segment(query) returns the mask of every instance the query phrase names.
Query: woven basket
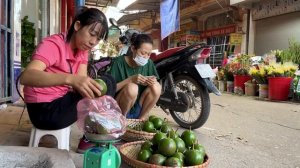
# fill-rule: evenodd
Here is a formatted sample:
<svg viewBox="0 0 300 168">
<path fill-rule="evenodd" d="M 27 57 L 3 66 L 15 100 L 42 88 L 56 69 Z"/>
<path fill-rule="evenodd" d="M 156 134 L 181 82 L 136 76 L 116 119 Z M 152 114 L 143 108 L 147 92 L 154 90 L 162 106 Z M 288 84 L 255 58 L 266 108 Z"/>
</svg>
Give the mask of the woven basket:
<svg viewBox="0 0 300 168">
<path fill-rule="evenodd" d="M 136 141 L 147 140 L 151 140 L 155 134 L 156 133 L 151 133 L 143 131 L 137 131 L 142 129 L 143 124 L 145 121 L 138 119 L 127 119 L 127 128 L 125 133 L 121 138 L 125 141 L 129 142 Z"/>
<path fill-rule="evenodd" d="M 143 141 L 135 141 L 137 142 L 132 142 L 123 144 L 120 148 L 119 150 L 123 161 L 124 161 L 129 165 L 135 168 L 171 168 L 171 167 L 155 165 L 143 162 L 137 160 L 137 155 L 140 150 L 141 145 L 145 142 Z M 210 161 L 208 156 L 206 154 L 204 163 L 200 165 L 184 167 L 182 168 L 208 168 L 209 163 Z"/>
</svg>

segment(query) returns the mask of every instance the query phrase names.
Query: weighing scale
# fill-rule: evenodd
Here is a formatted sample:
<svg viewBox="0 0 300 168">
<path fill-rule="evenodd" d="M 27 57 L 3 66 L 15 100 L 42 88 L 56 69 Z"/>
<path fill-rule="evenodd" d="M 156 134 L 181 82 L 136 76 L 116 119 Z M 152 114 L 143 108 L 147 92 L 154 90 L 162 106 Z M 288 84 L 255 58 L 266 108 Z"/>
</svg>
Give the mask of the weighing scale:
<svg viewBox="0 0 300 168">
<path fill-rule="evenodd" d="M 113 143 L 120 141 L 120 139 L 116 139 L 108 135 L 103 136 L 105 135 L 90 134 L 86 133 L 86 138 L 91 141 L 96 143 L 96 146 L 89 149 L 84 153 L 84 168 L 119 168 L 121 164 L 121 158 L 120 153 L 119 153 L 117 148 L 113 146 Z"/>
</svg>

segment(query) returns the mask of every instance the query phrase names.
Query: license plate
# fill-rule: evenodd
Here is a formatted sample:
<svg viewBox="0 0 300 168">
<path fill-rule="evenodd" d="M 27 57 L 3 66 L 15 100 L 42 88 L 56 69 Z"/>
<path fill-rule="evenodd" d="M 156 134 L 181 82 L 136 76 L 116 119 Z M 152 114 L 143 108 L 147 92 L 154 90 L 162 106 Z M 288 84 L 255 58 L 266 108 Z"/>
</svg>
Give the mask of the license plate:
<svg viewBox="0 0 300 168">
<path fill-rule="evenodd" d="M 202 78 L 212 78 L 216 76 L 215 72 L 214 72 L 209 64 L 197 64 L 196 66 L 195 64 L 195 69 L 196 67 L 197 71 Z"/>
</svg>

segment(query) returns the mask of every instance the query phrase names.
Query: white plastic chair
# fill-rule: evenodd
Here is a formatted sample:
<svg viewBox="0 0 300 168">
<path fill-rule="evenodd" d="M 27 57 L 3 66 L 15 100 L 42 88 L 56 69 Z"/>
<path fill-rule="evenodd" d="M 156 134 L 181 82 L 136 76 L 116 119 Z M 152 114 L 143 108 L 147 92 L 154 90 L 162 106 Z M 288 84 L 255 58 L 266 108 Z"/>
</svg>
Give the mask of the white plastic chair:
<svg viewBox="0 0 300 168">
<path fill-rule="evenodd" d="M 69 151 L 69 147 L 70 131 L 70 126 L 59 130 L 44 130 L 38 129 L 34 127 L 32 128 L 31 133 L 29 145 L 29 147 L 38 147 L 40 139 L 45 135 L 52 135 L 57 139 L 58 145 L 58 149 L 64 149 Z"/>
</svg>

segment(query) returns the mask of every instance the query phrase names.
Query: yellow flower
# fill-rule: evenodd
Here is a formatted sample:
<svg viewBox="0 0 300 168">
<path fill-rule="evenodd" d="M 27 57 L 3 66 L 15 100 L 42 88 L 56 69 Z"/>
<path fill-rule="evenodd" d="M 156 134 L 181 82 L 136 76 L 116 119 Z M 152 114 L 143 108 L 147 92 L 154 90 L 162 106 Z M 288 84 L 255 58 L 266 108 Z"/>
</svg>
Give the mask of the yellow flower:
<svg viewBox="0 0 300 168">
<path fill-rule="evenodd" d="M 253 68 L 250 68 L 249 73 L 250 75 L 254 75 L 258 73 L 258 71 L 255 67 L 251 67 Z"/>
<path fill-rule="evenodd" d="M 259 72 L 260 76 L 265 76 L 266 74 L 265 68 L 260 68 Z"/>
<path fill-rule="evenodd" d="M 283 67 L 285 72 L 295 72 L 298 68 L 299 67 L 295 64 L 291 62 L 287 62 L 283 64 Z"/>
<path fill-rule="evenodd" d="M 284 74 L 284 68 L 283 67 L 279 67 L 281 68 L 274 69 L 274 72 L 277 74 Z"/>
</svg>

